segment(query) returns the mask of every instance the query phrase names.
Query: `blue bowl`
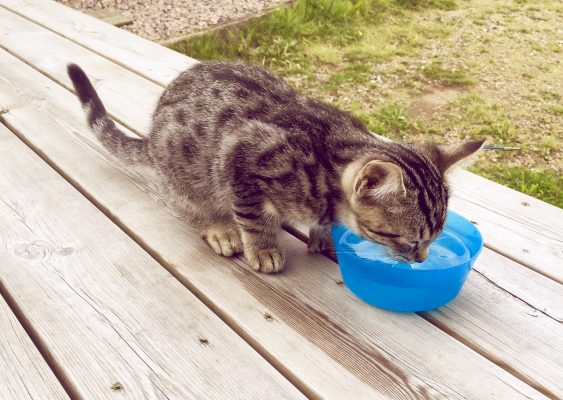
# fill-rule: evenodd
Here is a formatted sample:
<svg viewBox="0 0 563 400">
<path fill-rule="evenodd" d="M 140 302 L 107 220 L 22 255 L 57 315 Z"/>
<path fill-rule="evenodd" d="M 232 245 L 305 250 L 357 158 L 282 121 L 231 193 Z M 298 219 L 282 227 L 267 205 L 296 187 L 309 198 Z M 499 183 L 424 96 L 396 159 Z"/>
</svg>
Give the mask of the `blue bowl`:
<svg viewBox="0 0 563 400">
<path fill-rule="evenodd" d="M 332 236 L 343 279 L 349 289 L 366 302 L 385 309 L 407 312 L 427 311 L 440 307 L 454 299 L 461 290 L 470 270 L 483 247 L 482 235 L 473 224 L 458 214 L 448 210 L 445 227 L 439 237 L 430 245 L 428 258 L 424 262 L 411 264 L 394 260 L 389 257 L 385 246 L 361 238 L 342 225 L 336 224 L 332 226 Z"/>
</svg>

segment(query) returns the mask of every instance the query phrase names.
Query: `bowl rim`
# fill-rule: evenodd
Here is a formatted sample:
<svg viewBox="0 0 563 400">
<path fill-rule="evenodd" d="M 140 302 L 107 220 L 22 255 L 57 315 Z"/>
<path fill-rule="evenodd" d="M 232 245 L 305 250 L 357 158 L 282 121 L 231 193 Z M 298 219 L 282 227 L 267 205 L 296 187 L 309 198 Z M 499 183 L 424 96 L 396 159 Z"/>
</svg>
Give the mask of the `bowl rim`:
<svg viewBox="0 0 563 400">
<path fill-rule="evenodd" d="M 450 213 L 473 227 L 476 233 L 479 244 L 475 251 L 467 261 L 454 265 L 437 269 L 417 269 L 395 268 L 385 263 L 382 267 L 398 271 L 407 271 L 413 273 L 417 272 L 420 273 L 422 272 L 427 273 L 438 271 L 444 271 L 462 267 L 468 264 L 472 267 L 476 259 L 480 254 L 484 247 L 484 243 L 482 235 L 480 231 L 475 224 L 460 214 L 449 209 L 447 210 L 448 216 Z M 334 232 L 337 227 L 342 227 L 346 230 L 343 232 L 350 232 L 355 235 L 358 236 L 346 226 L 341 223 L 333 223 L 331 226 L 331 233 L 333 237 L 333 241 L 336 254 L 338 257 L 338 247 L 334 238 Z M 342 264 L 338 262 L 339 266 L 343 268 Z M 339 240 L 344 235 L 340 235 Z M 363 240 L 367 241 L 366 239 L 360 238 Z M 464 243 L 466 245 L 465 240 Z"/>
</svg>

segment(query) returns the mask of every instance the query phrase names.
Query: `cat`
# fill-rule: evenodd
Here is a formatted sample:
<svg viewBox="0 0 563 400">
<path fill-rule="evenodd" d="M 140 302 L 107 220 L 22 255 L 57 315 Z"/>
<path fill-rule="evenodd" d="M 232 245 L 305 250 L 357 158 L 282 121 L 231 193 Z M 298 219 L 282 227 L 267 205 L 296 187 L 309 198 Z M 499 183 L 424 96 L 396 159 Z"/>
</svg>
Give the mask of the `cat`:
<svg viewBox="0 0 563 400">
<path fill-rule="evenodd" d="M 376 136 L 350 114 L 316 100 L 298 94 L 278 76 L 258 66 L 221 62 L 202 62 L 183 72 L 167 87 L 157 103 L 149 136 L 143 139 L 129 137 L 119 130 L 108 114 L 86 74 L 76 64 L 69 64 L 67 70 L 86 113 L 89 126 L 111 154 L 128 163 L 148 165 L 152 167 L 189 222 L 198 229 L 211 248 L 217 253 L 229 257 L 242 252 L 252 269 L 268 273 L 278 272 L 284 265 L 284 252 L 276 240 L 282 223 L 301 222 L 310 226 L 309 249 L 318 253 L 330 247 L 330 224 L 340 222 L 364 238 L 387 245 L 392 257 L 408 262 L 422 262 L 428 255 L 428 247 L 443 229 L 449 197 L 445 174 L 456 164 L 477 152 L 482 146 L 483 140 L 453 145 L 409 144 L 390 141 Z"/>
</svg>

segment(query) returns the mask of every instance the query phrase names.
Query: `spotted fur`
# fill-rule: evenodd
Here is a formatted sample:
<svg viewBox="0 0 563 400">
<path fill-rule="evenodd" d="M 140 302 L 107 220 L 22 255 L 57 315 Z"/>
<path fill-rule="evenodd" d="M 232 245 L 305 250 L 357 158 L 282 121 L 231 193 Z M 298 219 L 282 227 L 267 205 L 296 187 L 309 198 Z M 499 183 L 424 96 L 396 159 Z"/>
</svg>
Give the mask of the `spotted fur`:
<svg viewBox="0 0 563 400">
<path fill-rule="evenodd" d="M 167 191 L 172 194 L 191 223 L 198 227 L 215 252 L 228 256 L 244 251 L 249 264 L 255 269 L 273 273 L 283 267 L 284 253 L 276 241 L 282 223 L 300 222 L 311 225 L 310 249 L 318 252 L 329 246 L 328 226 L 339 220 L 364 237 L 388 245 L 393 255 L 406 260 L 420 260 L 426 257 L 428 245 L 443 229 L 448 201 L 448 191 L 444 176 L 451 166 L 479 149 L 482 141 L 447 147 L 424 144 L 418 146 L 388 141 L 374 136 L 355 118 L 331 106 L 298 94 L 277 76 L 257 66 L 207 61 L 197 65 L 179 75 L 165 90 L 156 107 L 151 130 L 147 139 L 130 138 L 121 132 L 110 118 L 86 75 L 77 65 L 69 65 L 68 71 L 92 129 L 110 152 L 126 162 L 148 164 L 156 171 Z"/>
</svg>

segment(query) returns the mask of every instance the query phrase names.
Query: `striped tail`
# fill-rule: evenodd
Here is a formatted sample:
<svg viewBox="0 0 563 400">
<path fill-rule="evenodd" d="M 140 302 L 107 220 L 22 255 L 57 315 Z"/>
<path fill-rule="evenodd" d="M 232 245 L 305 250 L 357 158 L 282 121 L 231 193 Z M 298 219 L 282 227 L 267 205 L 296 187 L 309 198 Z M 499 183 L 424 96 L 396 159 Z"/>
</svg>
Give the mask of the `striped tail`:
<svg viewBox="0 0 563 400">
<path fill-rule="evenodd" d="M 100 141 L 108 151 L 122 161 L 132 164 L 151 164 L 148 152 L 148 141 L 144 139 L 133 138 L 128 136 L 118 128 L 107 112 L 98 95 L 90 81 L 83 70 L 77 64 L 69 64 L 67 67 L 67 72 L 73 84 L 76 93 L 87 115 L 87 122 Z"/>
</svg>

